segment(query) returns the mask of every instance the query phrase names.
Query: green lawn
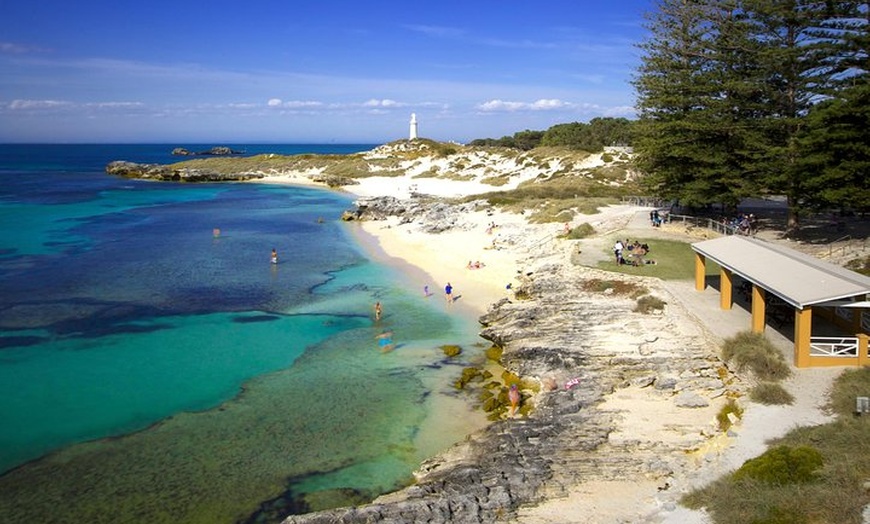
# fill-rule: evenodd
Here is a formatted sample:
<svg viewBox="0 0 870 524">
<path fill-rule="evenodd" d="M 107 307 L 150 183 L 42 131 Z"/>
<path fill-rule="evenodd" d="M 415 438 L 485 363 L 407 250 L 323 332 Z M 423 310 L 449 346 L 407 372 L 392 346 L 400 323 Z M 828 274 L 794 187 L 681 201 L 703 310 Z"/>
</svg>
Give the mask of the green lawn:
<svg viewBox="0 0 870 524">
<path fill-rule="evenodd" d="M 606 249 L 607 261 L 598 263 L 597 267 L 604 270 L 633 275 L 651 276 L 667 280 L 694 280 L 694 253 L 689 243 L 662 239 L 646 239 L 641 237 L 636 239 L 642 244 L 647 243 L 651 249 L 645 259 L 655 261 L 655 264 L 646 264 L 641 266 L 621 265 L 617 266 L 611 247 Z M 708 260 L 706 271 L 706 275 L 719 275 L 719 266 Z M 608 246 L 612 246 L 618 237 L 615 236 L 609 240 Z"/>
</svg>

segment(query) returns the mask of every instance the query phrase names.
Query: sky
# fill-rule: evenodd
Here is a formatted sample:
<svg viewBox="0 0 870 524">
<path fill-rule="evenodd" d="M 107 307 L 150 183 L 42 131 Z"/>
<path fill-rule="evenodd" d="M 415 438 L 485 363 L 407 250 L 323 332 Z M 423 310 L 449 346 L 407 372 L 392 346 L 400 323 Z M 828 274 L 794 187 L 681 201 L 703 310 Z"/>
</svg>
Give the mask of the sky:
<svg viewBox="0 0 870 524">
<path fill-rule="evenodd" d="M 645 38 L 644 13 L 652 8 L 653 0 L 476 0 L 425 2 L 382 0 L 356 1 L 216 0 L 204 1 L 4 0 L 0 5 L 0 143 L 382 143 L 408 137 L 411 113 L 417 116 L 419 137 L 464 143 L 475 138 L 496 138 L 525 130 L 544 130 L 558 123 L 586 122 L 595 117 L 634 117 L 635 94 L 630 82 L 641 59 L 637 45 Z"/>
</svg>

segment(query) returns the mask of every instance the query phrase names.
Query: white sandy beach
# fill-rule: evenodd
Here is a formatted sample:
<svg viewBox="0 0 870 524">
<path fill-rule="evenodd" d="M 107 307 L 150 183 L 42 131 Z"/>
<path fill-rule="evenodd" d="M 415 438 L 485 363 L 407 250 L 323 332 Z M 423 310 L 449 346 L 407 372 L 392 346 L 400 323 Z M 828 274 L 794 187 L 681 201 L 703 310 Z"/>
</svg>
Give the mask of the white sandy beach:
<svg viewBox="0 0 870 524">
<path fill-rule="evenodd" d="M 828 388 L 841 368 L 800 370 L 787 386 L 797 400 L 793 406 L 770 407 L 750 404 L 733 434 L 714 437 L 697 455 L 696 468 L 675 473 L 665 491 L 655 480 L 639 479 L 634 482 L 587 482 L 573 487 L 568 493 L 539 505 L 519 509 L 517 523 L 601 523 L 656 522 L 702 524 L 711 522 L 704 513 L 679 507 L 676 503 L 681 493 L 705 484 L 738 467 L 746 460 L 763 452 L 769 439 L 782 435 L 797 425 L 815 425 L 829 420 L 822 408 Z M 385 255 L 402 260 L 422 270 L 431 280 L 430 290 L 443 299 L 445 285 L 450 281 L 457 299 L 453 307 L 475 315 L 483 314 L 489 306 L 511 293 L 505 286 L 517 284 L 517 278 L 524 272 L 531 239 L 552 237 L 562 229 L 558 224 L 534 225 L 527 223 L 522 216 L 500 212 L 474 212 L 465 216 L 463 226 L 438 234 L 427 234 L 415 223 L 399 224 L 397 219 L 356 223 L 365 242 L 376 242 Z M 640 388 L 626 388 L 611 395 L 606 401 L 606 408 L 622 413 L 621 426 L 614 438 L 622 436 L 652 440 L 673 438 L 667 427 L 679 424 L 701 427 L 712 426 L 716 409 L 680 410 L 671 403 Z M 347 191 L 360 196 L 404 195 L 416 184 L 411 177 L 368 177 L 360 180 L 360 184 L 346 187 Z M 601 231 L 620 228 L 642 209 L 613 205 L 600 214 L 582 218 Z M 426 193 L 435 196 L 456 196 L 458 182 L 426 178 Z M 304 177 L 284 176 L 265 179 L 268 183 L 305 183 Z M 469 261 L 483 263 L 481 269 L 467 269 Z M 702 318 L 692 317 L 697 329 L 704 329 Z M 482 192 L 478 187 L 468 186 L 469 194 Z"/>
</svg>

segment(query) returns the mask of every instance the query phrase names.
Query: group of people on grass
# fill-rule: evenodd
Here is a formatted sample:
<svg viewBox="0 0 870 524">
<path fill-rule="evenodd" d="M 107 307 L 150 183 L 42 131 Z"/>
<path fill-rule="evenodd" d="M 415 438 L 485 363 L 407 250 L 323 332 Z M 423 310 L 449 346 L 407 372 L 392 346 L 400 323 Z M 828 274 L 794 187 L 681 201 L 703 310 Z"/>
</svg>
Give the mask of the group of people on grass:
<svg viewBox="0 0 870 524">
<path fill-rule="evenodd" d="M 632 242 L 628 240 L 623 241 L 619 239 L 615 242 L 613 249 L 617 265 L 627 265 L 638 266 L 657 263 L 653 260 L 645 258 L 650 250 L 650 246 L 645 243 L 641 243 L 636 240 Z"/>
</svg>

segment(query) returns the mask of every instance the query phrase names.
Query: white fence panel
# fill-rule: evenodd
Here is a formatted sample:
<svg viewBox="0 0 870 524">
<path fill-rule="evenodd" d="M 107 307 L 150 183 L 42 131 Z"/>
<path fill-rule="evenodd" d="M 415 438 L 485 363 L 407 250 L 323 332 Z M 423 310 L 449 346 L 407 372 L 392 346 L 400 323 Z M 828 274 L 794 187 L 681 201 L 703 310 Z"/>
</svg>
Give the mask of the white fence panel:
<svg viewBox="0 0 870 524">
<path fill-rule="evenodd" d="M 858 356 L 858 337 L 812 337 L 810 343 L 810 355 L 815 356 L 842 357 L 851 357 L 853 358 Z"/>
</svg>

